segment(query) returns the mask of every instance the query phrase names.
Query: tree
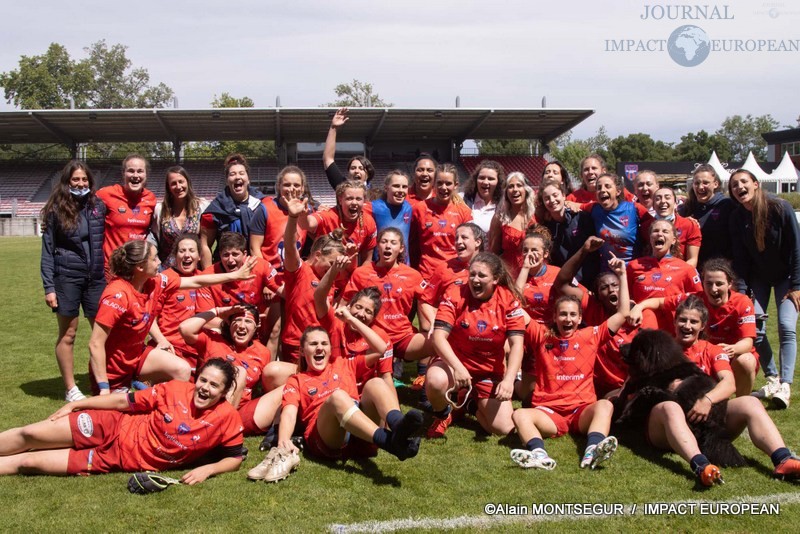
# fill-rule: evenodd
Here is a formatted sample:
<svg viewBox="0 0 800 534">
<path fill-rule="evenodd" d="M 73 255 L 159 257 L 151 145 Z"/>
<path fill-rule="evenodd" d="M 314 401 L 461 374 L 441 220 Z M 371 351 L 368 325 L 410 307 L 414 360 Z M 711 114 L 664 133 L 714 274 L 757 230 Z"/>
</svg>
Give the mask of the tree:
<svg viewBox="0 0 800 534">
<path fill-rule="evenodd" d="M 680 141 L 674 148 L 674 157 L 675 161 L 707 162 L 711 156 L 712 152 L 716 152 L 721 161 L 731 161 L 731 153 L 730 146 L 727 139 L 718 134 L 710 134 L 704 130 L 700 130 L 699 132 L 695 133 L 690 132 L 681 137 Z"/>
<path fill-rule="evenodd" d="M 521 155 L 525 156 L 531 154 L 531 141 L 523 139 L 489 139 L 485 140 L 476 141 L 480 155 L 509 155 L 507 156 Z"/>
<path fill-rule="evenodd" d="M 619 136 L 609 142 L 609 150 L 613 154 L 615 161 L 668 161 L 672 160 L 673 152 L 672 146 L 662 141 L 654 141 L 650 135 L 643 133 L 636 133 L 625 136 Z"/>
<path fill-rule="evenodd" d="M 17 70 L 0 73 L 0 86 L 4 87 L 6 101 L 22 109 L 57 109 L 70 108 L 73 102 L 75 108 L 95 108 L 108 109 L 138 107 L 142 108 L 165 107 L 172 99 L 173 91 L 163 83 L 153 86 L 149 85 L 150 78 L 146 68 L 131 69 L 132 64 L 126 55 L 127 47 L 119 44 L 108 47 L 105 41 L 101 40 L 84 49 L 88 57 L 79 61 L 72 59 L 64 46 L 53 42 L 44 54 L 37 56 L 22 56 Z"/>
<path fill-rule="evenodd" d="M 220 141 L 188 143 L 184 150 L 184 157 L 188 159 L 222 159 L 232 153 L 240 153 L 249 158 L 263 158 L 274 159 L 276 155 L 275 142 L 271 141 L 239 140 L 241 141 Z M 211 103 L 212 108 L 250 108 L 255 107 L 254 101 L 246 96 L 237 98 L 224 91 L 220 96 L 215 95 Z"/>
<path fill-rule="evenodd" d="M 752 151 L 757 160 L 766 160 L 767 156 L 766 143 L 760 134 L 776 130 L 780 123 L 769 114 L 755 117 L 749 114 L 744 117 L 737 115 L 726 118 L 716 133 L 726 139 L 730 147 L 732 161 L 744 162 L 749 152 Z"/>
<path fill-rule="evenodd" d="M 608 169 L 614 169 L 616 161 L 609 149 L 610 140 L 604 126 L 600 126 L 595 135 L 583 140 L 572 140 L 572 132 L 568 131 L 560 136 L 552 143 L 550 151 L 551 155 L 563 164 L 573 178 L 578 178 L 580 169 L 580 163 L 583 158 L 595 152 L 604 158 Z"/>
<path fill-rule="evenodd" d="M 385 102 L 377 93 L 373 93 L 373 86 L 369 83 L 364 83 L 354 78 L 351 83 L 337 85 L 334 89 L 338 99 L 325 105 L 329 107 L 393 107 L 392 103 Z"/>
</svg>

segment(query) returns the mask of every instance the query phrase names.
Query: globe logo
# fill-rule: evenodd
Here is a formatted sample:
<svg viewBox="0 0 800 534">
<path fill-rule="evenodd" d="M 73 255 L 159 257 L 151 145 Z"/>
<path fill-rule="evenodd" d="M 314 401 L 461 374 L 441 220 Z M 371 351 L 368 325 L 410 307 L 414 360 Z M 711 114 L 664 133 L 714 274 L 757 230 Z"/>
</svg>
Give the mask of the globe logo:
<svg viewBox="0 0 800 534">
<path fill-rule="evenodd" d="M 668 39 L 668 52 L 671 58 L 679 65 L 686 67 L 694 67 L 704 62 L 710 53 L 710 40 L 704 30 L 697 26 L 691 25 L 685 25 L 679 27 L 673 31 Z"/>
</svg>

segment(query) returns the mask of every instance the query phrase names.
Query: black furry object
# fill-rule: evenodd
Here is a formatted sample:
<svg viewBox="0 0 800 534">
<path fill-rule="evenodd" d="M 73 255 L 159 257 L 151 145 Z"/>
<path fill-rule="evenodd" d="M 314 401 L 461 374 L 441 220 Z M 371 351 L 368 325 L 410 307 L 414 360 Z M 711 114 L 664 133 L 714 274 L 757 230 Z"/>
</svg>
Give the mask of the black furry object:
<svg viewBox="0 0 800 534">
<path fill-rule="evenodd" d="M 660 402 L 675 401 L 686 415 L 697 402 L 716 386 L 716 381 L 707 375 L 685 356 L 677 342 L 665 332 L 656 330 L 642 330 L 634 339 L 632 343 L 623 349 L 623 360 L 629 365 L 629 377 L 615 404 L 614 421 L 616 425 L 643 429 L 651 411 Z M 687 422 L 698 443 L 700 450 L 713 464 L 724 467 L 744 466 L 746 462 L 732 443 L 725 427 L 727 400 L 713 405 L 706 420 L 700 423 Z"/>
</svg>

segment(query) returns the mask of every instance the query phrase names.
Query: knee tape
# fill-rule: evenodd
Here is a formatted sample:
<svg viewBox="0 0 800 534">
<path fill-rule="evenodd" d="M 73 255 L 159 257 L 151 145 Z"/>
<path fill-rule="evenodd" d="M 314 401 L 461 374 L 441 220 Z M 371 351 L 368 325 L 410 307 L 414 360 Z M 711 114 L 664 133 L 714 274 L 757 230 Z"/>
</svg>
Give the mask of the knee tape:
<svg viewBox="0 0 800 534">
<path fill-rule="evenodd" d="M 343 414 L 340 424 L 341 427 L 344 428 L 350 419 L 359 409 L 358 404 L 354 404 Z"/>
</svg>

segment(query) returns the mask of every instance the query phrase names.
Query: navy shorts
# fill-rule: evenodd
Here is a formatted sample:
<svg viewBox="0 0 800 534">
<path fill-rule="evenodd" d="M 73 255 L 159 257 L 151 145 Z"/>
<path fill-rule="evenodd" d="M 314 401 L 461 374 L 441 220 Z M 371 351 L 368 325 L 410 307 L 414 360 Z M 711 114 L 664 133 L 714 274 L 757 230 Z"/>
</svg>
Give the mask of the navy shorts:
<svg viewBox="0 0 800 534">
<path fill-rule="evenodd" d="M 85 318 L 93 319 L 97 314 L 101 297 L 107 283 L 104 277 L 98 280 L 93 280 L 85 277 L 75 278 L 56 275 L 54 279 L 55 290 L 58 302 L 58 306 L 53 311 L 64 317 L 77 317 L 82 306 Z"/>
</svg>

